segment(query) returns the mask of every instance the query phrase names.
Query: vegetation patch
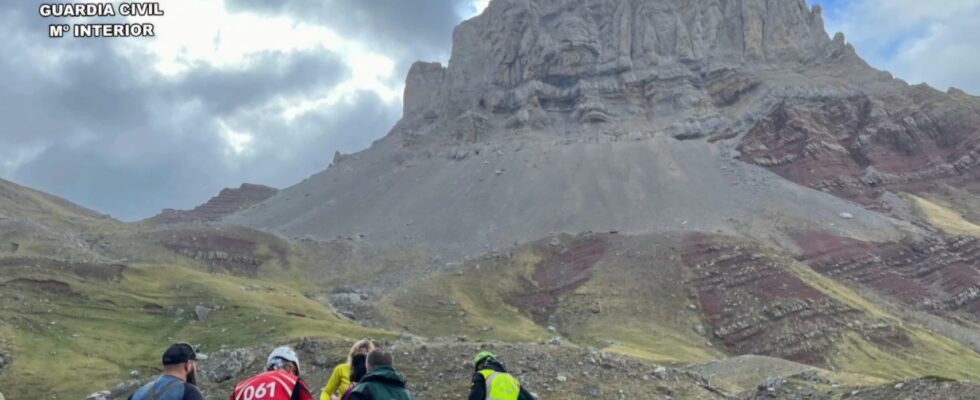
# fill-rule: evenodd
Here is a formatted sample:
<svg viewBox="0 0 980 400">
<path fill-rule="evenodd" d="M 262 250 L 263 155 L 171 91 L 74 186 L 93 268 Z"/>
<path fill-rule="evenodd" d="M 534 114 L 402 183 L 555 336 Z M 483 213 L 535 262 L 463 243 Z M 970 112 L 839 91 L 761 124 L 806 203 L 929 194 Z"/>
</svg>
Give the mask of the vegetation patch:
<svg viewBox="0 0 980 400">
<path fill-rule="evenodd" d="M 547 330 L 539 326 L 520 310 L 508 304 L 512 294 L 520 291 L 540 259 L 533 251 L 523 251 L 506 260 L 486 260 L 463 267 L 456 273 L 440 273 L 421 281 L 409 284 L 380 301 L 377 307 L 380 313 L 394 326 L 405 327 L 412 333 L 432 337 L 466 337 L 470 339 L 500 340 L 526 342 L 548 338 Z"/>
<path fill-rule="evenodd" d="M 354 325 L 338 317 L 329 309 L 303 296 L 301 291 L 287 284 L 278 284 L 224 275 L 215 275 L 179 266 L 148 264 L 127 269 L 118 283 L 81 279 L 73 274 L 49 270 L 50 280 L 70 286 L 74 294 L 60 291 L 43 291 L 21 286 L 4 286 L 3 301 L 16 303 L 0 310 L 0 320 L 8 322 L 0 333 L 11 339 L 13 362 L 0 377 L 0 386 L 7 398 L 75 398 L 81 394 L 107 389 L 105 382 L 121 382 L 129 379 L 129 371 L 136 369 L 148 376 L 160 372 L 159 358 L 162 350 L 175 341 L 187 341 L 202 345 L 204 352 L 275 342 L 303 337 L 338 339 L 358 337 L 392 338 L 393 334 Z M 197 305 L 214 309 L 206 320 L 200 320 L 193 314 Z M 35 274 L 28 271 L 12 271 L 29 277 Z M 34 278 L 14 278 L 21 281 Z"/>
<path fill-rule="evenodd" d="M 951 205 L 941 200 L 935 199 L 929 199 L 914 195 L 908 194 L 929 223 L 949 234 L 980 237 L 980 226 L 977 225 L 965 219 L 963 215 L 953 209 Z"/>
</svg>

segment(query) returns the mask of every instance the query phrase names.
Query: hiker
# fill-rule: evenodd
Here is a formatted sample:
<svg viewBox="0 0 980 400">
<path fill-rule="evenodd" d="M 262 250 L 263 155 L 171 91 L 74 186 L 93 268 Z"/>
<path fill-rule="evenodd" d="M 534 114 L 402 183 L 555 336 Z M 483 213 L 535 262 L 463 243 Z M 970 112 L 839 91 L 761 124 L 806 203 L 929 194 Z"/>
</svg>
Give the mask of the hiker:
<svg viewBox="0 0 980 400">
<path fill-rule="evenodd" d="M 203 394 L 196 386 L 197 361 L 206 359 L 205 355 L 197 353 L 192 345 L 185 343 L 177 343 L 168 348 L 162 357 L 162 363 L 164 367 L 164 373 L 157 379 L 143 386 L 130 396 L 128 400 L 204 400 Z"/>
<path fill-rule="evenodd" d="M 229 400 L 314 400 L 307 383 L 300 377 L 300 361 L 294 350 L 289 347 L 279 347 L 270 354 L 266 363 L 266 372 L 241 382 L 237 385 L 234 392 Z"/>
<path fill-rule="evenodd" d="M 369 339 L 364 339 L 355 343 L 350 350 L 346 362 L 337 366 L 334 370 L 330 378 L 321 395 L 321 400 L 339 400 L 341 395 L 345 394 L 349 389 L 351 385 L 351 374 L 353 357 L 357 354 L 362 354 L 366 355 L 375 349 L 373 342 Z"/>
<path fill-rule="evenodd" d="M 354 389 L 367 373 L 367 368 L 366 364 L 367 354 L 355 354 L 352 359 L 350 379 L 351 383 L 349 388 L 340 399 L 343 400 L 349 400 L 350 396 Z"/>
<path fill-rule="evenodd" d="M 506 368 L 502 362 L 498 360 L 492 352 L 481 352 L 475 357 L 474 362 L 476 372 L 473 377 L 472 386 L 468 400 L 484 400 L 488 399 L 499 400 L 535 400 L 534 396 L 524 389 L 520 381 L 507 372 Z"/>
<path fill-rule="evenodd" d="M 368 354 L 366 363 L 368 372 L 352 391 L 349 400 L 414 400 L 406 387 L 405 378 L 393 368 L 393 358 L 391 354 L 380 349 L 376 349 Z"/>
</svg>

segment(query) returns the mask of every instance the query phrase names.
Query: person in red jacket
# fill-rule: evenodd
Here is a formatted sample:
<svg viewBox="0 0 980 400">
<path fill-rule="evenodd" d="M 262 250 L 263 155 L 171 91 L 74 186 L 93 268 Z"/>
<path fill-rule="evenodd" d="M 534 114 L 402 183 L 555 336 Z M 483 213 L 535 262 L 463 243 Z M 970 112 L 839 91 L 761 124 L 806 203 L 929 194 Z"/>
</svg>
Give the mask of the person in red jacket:
<svg viewBox="0 0 980 400">
<path fill-rule="evenodd" d="M 300 363 L 295 351 L 288 347 L 281 347 L 274 350 L 268 358 L 266 365 L 266 372 L 243 381 L 238 384 L 229 400 L 314 400 L 308 385 L 300 376 Z"/>
</svg>

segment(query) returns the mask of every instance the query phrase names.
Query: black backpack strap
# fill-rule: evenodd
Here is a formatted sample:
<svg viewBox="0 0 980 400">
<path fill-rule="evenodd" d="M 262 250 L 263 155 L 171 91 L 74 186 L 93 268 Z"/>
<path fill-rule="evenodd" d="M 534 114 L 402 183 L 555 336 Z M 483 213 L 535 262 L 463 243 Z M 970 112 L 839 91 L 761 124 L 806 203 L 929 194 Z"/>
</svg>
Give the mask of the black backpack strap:
<svg viewBox="0 0 980 400">
<path fill-rule="evenodd" d="M 172 391 L 180 385 L 184 385 L 184 382 L 180 380 L 176 380 L 166 385 L 160 393 L 160 396 L 164 396 Z M 157 400 L 158 398 L 157 393 L 151 385 L 150 392 L 150 400 Z"/>
<path fill-rule="evenodd" d="M 291 399 L 295 400 L 296 399 L 302 399 L 302 395 L 299 390 L 303 390 L 305 387 L 299 379 L 297 379 L 296 383 L 294 386 L 292 391 L 292 395 Z"/>
</svg>

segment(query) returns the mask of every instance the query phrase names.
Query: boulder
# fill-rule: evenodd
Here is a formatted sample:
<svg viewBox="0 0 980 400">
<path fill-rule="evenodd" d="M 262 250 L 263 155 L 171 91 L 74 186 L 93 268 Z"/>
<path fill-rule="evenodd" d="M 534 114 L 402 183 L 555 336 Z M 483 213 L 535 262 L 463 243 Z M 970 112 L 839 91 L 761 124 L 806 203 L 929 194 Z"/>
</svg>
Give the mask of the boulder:
<svg viewBox="0 0 980 400">
<path fill-rule="evenodd" d="M 334 305 L 349 306 L 355 306 L 362 305 L 364 302 L 361 295 L 357 293 L 342 293 L 331 296 L 331 301 Z"/>
<path fill-rule="evenodd" d="M 221 383 L 231 380 L 236 377 L 256 360 L 256 356 L 251 351 L 244 349 L 229 350 L 224 350 L 211 354 L 207 360 L 202 361 L 202 368 L 207 379 L 212 382 L 217 383 Z"/>
<path fill-rule="evenodd" d="M 110 395 L 111 395 L 111 392 L 106 390 L 107 391 L 100 391 L 92 394 L 87 397 L 86 400 L 108 400 Z"/>
<path fill-rule="evenodd" d="M 356 315 L 352 312 L 348 311 L 339 311 L 340 315 L 353 321 L 355 321 L 358 319 Z"/>
<path fill-rule="evenodd" d="M 209 314 L 210 316 L 211 309 L 201 306 L 196 306 L 194 312 L 196 317 L 198 321 L 205 322 L 209 319 Z"/>
<path fill-rule="evenodd" d="M 776 377 L 767 377 L 758 387 L 759 393 L 767 397 L 777 397 L 782 389 L 785 382 L 782 378 Z"/>
<path fill-rule="evenodd" d="M 149 382 L 149 380 L 138 379 L 134 379 L 118 384 L 111 392 L 109 398 L 115 399 L 118 398 L 127 398 L 130 394 L 134 392 L 145 384 Z"/>
</svg>

